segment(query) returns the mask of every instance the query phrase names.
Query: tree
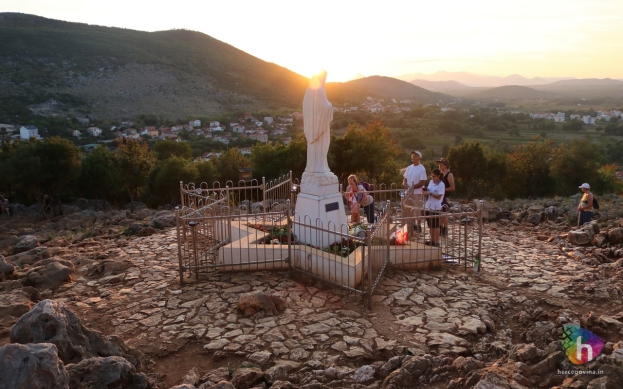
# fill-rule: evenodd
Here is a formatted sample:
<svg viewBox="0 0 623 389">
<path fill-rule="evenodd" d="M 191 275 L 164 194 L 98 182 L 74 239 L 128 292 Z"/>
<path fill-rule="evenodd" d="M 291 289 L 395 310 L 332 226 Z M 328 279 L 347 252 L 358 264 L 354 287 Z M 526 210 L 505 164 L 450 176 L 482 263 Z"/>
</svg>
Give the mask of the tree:
<svg viewBox="0 0 623 389">
<path fill-rule="evenodd" d="M 339 150 L 349 157 L 354 168 L 352 173 L 363 172 L 368 179 L 373 182 L 378 183 L 388 180 L 393 180 L 399 168 L 396 159 L 402 152 L 390 134 L 390 129 L 379 120 L 374 120 L 362 128 L 357 125 L 353 125 L 349 126 L 344 138 L 349 148 L 348 150 Z"/>
<path fill-rule="evenodd" d="M 557 185 L 558 193 L 573 193 L 577 192 L 577 186 L 584 182 L 591 182 L 597 177 L 600 166 L 600 152 L 598 147 L 592 143 L 577 139 L 565 144 L 561 145 L 554 151 L 551 163 L 551 174 Z"/>
<path fill-rule="evenodd" d="M 449 150 L 448 159 L 451 161 L 453 174 L 457 183 L 457 188 L 462 187 L 466 192 L 468 198 L 471 198 L 482 186 L 486 177 L 487 171 L 487 161 L 485 157 L 483 148 L 479 142 L 466 142 L 458 146 L 453 147 Z"/>
<path fill-rule="evenodd" d="M 416 137 L 410 137 L 401 141 L 401 146 L 409 150 L 414 150 L 425 149 L 426 147 L 424 143 L 420 138 Z"/>
<path fill-rule="evenodd" d="M 193 151 L 189 143 L 183 142 L 177 142 L 170 140 L 162 140 L 156 142 L 154 146 L 154 150 L 156 154 L 156 158 L 161 161 L 161 160 L 165 160 L 173 156 L 174 156 L 186 159 L 192 159 L 193 155 Z"/>
<path fill-rule="evenodd" d="M 127 192 L 132 202 L 138 198 L 142 189 L 147 181 L 149 174 L 155 163 L 155 157 L 153 151 L 149 150 L 147 143 L 140 140 L 135 140 L 128 138 L 117 139 L 118 149 L 114 154 L 114 161 L 117 173 L 122 185 Z"/>
<path fill-rule="evenodd" d="M 84 196 L 88 198 L 92 198 L 101 199 L 105 201 L 119 188 L 118 179 L 115 168 L 113 156 L 105 147 L 101 145 L 85 156 L 82 162 L 82 168 L 79 179 L 79 188 Z"/>
<path fill-rule="evenodd" d="M 583 122 L 579 120 L 575 119 L 576 120 L 572 120 L 569 122 L 564 123 L 562 127 L 563 132 L 578 132 L 582 130 L 583 128 Z"/>
<path fill-rule="evenodd" d="M 219 175 L 218 179 L 223 185 L 228 181 L 232 181 L 236 187 L 237 186 L 239 175 L 239 169 L 249 167 L 249 162 L 247 158 L 243 156 L 237 148 L 232 148 L 222 152 L 221 156 L 216 161 L 216 167 Z"/>
<path fill-rule="evenodd" d="M 197 178 L 198 174 L 197 166 L 192 162 L 186 159 L 175 156 L 159 161 L 149 174 L 148 185 L 151 202 L 158 204 L 165 202 L 173 205 L 179 202 L 180 198 L 180 180 L 184 183 L 192 182 Z"/>
<path fill-rule="evenodd" d="M 11 178 L 17 189 L 22 191 L 23 195 L 30 199 L 41 203 L 44 194 L 48 193 L 53 199 L 56 206 L 54 210 L 55 215 L 62 213 L 61 194 L 69 192 L 74 181 L 80 172 L 81 164 L 81 152 L 70 140 L 53 137 L 42 141 L 33 140 L 17 145 L 15 150 L 5 162 L 5 170 Z"/>
<path fill-rule="evenodd" d="M 218 174 L 216 166 L 213 162 L 208 160 L 209 161 L 203 161 L 196 163 L 197 175 L 194 181 L 196 185 L 200 185 L 203 181 L 204 182 L 211 186 L 213 182 L 218 179 Z"/>
<path fill-rule="evenodd" d="M 275 179 L 286 174 L 291 170 L 293 173 L 294 177 L 300 177 L 305 168 L 306 158 L 306 140 L 297 138 L 288 145 L 267 143 L 268 144 L 256 144 L 252 149 L 249 159 L 252 167 L 253 166 L 256 177 L 264 177 L 268 180 Z"/>
<path fill-rule="evenodd" d="M 554 188 L 554 183 L 550 175 L 550 170 L 555 144 L 552 140 L 537 138 L 533 141 L 522 145 L 515 146 L 512 153 L 508 154 L 506 159 L 507 173 L 505 183 L 508 192 L 511 197 L 524 197 L 528 196 L 539 197 L 549 194 Z"/>
</svg>

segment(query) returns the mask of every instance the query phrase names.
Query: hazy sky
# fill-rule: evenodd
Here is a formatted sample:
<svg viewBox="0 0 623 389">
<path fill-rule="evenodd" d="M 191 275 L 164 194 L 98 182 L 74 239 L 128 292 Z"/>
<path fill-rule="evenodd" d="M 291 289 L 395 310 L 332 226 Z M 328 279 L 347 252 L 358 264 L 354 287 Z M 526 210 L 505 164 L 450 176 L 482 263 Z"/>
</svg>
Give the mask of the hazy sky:
<svg viewBox="0 0 623 389">
<path fill-rule="evenodd" d="M 156 31 L 182 28 L 202 32 L 264 60 L 278 64 L 308 77 L 321 68 L 328 70 L 328 81 L 345 81 L 360 73 L 366 76 L 377 75 L 398 76 L 410 73 L 433 73 L 443 70 L 503 76 L 518 74 L 528 77 L 623 78 L 623 0 L 560 0 L 482 1 L 334 0 L 330 1 L 232 0 L 150 0 L 0 0 L 0 12 L 20 12 L 68 21 L 149 31 Z"/>
</svg>

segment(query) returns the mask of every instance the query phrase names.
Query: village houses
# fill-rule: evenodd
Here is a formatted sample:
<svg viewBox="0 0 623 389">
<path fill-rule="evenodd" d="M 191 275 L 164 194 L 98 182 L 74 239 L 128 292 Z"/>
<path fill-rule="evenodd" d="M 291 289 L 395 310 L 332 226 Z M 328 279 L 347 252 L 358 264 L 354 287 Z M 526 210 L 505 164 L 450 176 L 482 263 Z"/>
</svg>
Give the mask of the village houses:
<svg viewBox="0 0 623 389">
<path fill-rule="evenodd" d="M 92 136 L 98 137 L 101 136 L 102 132 L 102 131 L 100 128 L 96 127 L 90 127 L 87 129 L 87 133 Z"/>
<path fill-rule="evenodd" d="M 20 138 L 25 140 L 29 139 L 33 137 L 39 139 L 41 139 L 38 132 L 38 128 L 36 126 L 32 125 L 26 125 L 20 127 Z"/>
</svg>

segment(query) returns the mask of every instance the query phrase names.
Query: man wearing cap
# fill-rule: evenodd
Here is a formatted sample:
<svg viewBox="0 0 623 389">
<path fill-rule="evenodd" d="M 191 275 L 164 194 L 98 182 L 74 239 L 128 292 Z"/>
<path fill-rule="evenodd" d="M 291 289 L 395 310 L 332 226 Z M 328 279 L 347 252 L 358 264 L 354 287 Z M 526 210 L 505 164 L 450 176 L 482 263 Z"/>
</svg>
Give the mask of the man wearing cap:
<svg viewBox="0 0 623 389">
<path fill-rule="evenodd" d="M 579 227 L 586 223 L 590 222 L 593 215 L 593 211 L 590 211 L 593 205 L 593 196 L 590 190 L 590 186 L 587 182 L 578 187 L 583 191 L 583 195 L 577 209 L 579 213 L 578 216 L 578 227 Z"/>
<path fill-rule="evenodd" d="M 403 188 L 408 189 L 407 194 L 404 200 L 403 207 L 407 213 L 413 214 L 413 209 L 422 209 L 422 188 L 426 183 L 427 176 L 425 167 L 420 162 L 421 157 L 422 155 L 420 151 L 412 151 L 411 156 L 412 164 L 408 166 L 403 176 Z M 421 228 L 418 221 L 416 229 L 421 232 Z"/>
</svg>

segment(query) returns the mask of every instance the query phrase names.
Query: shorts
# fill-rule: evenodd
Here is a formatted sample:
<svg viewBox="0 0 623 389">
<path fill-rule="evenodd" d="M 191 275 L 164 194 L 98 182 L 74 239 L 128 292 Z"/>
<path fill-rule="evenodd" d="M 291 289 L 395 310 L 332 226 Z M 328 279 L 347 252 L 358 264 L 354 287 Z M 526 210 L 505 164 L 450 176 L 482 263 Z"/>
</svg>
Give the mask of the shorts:
<svg viewBox="0 0 623 389">
<path fill-rule="evenodd" d="M 439 216 L 436 217 L 428 218 L 427 217 L 426 221 L 429 228 L 439 228 L 440 219 Z M 426 210 L 425 213 L 426 216 L 438 215 L 439 215 L 439 211 L 434 211 Z"/>
</svg>

